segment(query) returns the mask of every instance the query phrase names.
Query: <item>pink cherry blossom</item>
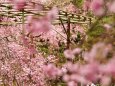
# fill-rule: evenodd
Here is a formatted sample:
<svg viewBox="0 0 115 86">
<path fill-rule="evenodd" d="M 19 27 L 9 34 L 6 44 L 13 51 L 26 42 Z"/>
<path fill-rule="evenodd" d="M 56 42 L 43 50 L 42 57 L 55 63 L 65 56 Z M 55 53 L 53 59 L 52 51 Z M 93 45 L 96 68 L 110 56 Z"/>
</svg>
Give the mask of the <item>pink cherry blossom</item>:
<svg viewBox="0 0 115 86">
<path fill-rule="evenodd" d="M 57 18 L 58 18 L 58 8 L 56 7 L 54 7 L 48 12 L 47 17 L 49 20 L 49 21 L 54 20 Z"/>
<path fill-rule="evenodd" d="M 109 11 L 115 13 L 115 1 L 113 1 L 109 6 Z"/>
<path fill-rule="evenodd" d="M 82 51 L 81 48 L 74 48 L 76 49 L 72 49 L 74 50 L 72 51 L 74 55 L 77 54 L 78 54 Z"/>
<path fill-rule="evenodd" d="M 70 81 L 70 75 L 67 75 L 67 74 L 63 76 L 63 81 L 67 82 Z"/>
<path fill-rule="evenodd" d="M 23 10 L 26 5 L 26 1 L 24 0 L 12 0 L 13 5 L 14 4 L 13 8 L 17 10 Z"/>
<path fill-rule="evenodd" d="M 105 86 L 109 86 L 111 82 L 111 78 L 108 76 L 102 76 L 101 83 L 101 85 Z"/>
<path fill-rule="evenodd" d="M 113 27 L 109 24 L 104 24 L 104 27 L 107 31 L 111 29 Z"/>
<path fill-rule="evenodd" d="M 74 55 L 72 51 L 73 50 L 65 50 L 64 52 L 64 56 L 69 59 L 74 59 L 75 56 Z"/>
<path fill-rule="evenodd" d="M 43 33 L 47 33 L 49 31 L 53 28 L 53 25 L 51 23 L 52 20 L 56 19 L 57 15 L 58 15 L 58 11 L 57 8 L 52 8 L 52 10 L 48 12 L 47 16 L 42 17 L 38 19 L 31 16 L 28 16 L 27 18 L 27 22 L 28 24 L 26 26 L 26 30 L 28 33 L 34 35 L 32 36 L 36 36 L 39 35 Z"/>
<path fill-rule="evenodd" d="M 100 16 L 102 16 L 104 14 L 104 10 L 103 6 L 104 2 L 103 0 L 98 0 L 100 1 L 96 0 L 93 0 L 91 3 L 91 9 L 95 15 Z"/>
<path fill-rule="evenodd" d="M 41 33 L 45 33 L 49 31 L 52 27 L 51 21 L 50 23 L 46 18 L 36 19 L 32 18 L 30 23 L 28 23 L 26 27 L 26 31 L 34 36 L 37 36 L 41 34 Z M 30 19 L 29 18 L 29 20 L 30 20 Z"/>
<path fill-rule="evenodd" d="M 56 75 L 57 77 L 59 70 L 58 72 L 58 68 L 54 67 L 56 66 L 52 64 L 48 64 L 48 65 L 43 67 L 44 69 L 44 71 L 49 78 L 56 78 Z"/>
<path fill-rule="evenodd" d="M 77 83 L 73 81 L 71 81 L 67 83 L 67 86 L 77 86 Z"/>
<path fill-rule="evenodd" d="M 30 53 L 30 55 L 34 54 L 38 53 L 37 52 L 34 45 L 30 45 L 29 44 L 28 49 Z"/>
<path fill-rule="evenodd" d="M 91 8 L 90 7 L 91 1 L 89 0 L 84 0 L 83 7 L 84 10 L 87 11 Z"/>
</svg>

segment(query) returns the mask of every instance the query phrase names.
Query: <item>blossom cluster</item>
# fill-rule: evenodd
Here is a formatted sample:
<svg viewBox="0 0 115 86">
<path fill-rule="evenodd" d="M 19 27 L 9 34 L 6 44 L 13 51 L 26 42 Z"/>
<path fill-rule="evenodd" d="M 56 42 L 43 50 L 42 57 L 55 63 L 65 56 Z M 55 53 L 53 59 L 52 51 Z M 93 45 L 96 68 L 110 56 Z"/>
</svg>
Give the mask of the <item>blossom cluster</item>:
<svg viewBox="0 0 115 86">
<path fill-rule="evenodd" d="M 72 24 L 69 20 L 69 17 L 66 16 L 68 20 L 66 24 L 62 22 L 58 25 L 53 24 L 54 20 L 59 19 L 59 10 L 57 7 L 53 7 L 46 13 L 42 16 L 38 16 L 33 14 L 26 17 L 26 24 L 24 23 L 21 25 L 14 26 L 16 25 L 8 26 L 9 25 L 4 26 L 0 26 L 0 85 L 9 86 L 45 86 L 51 86 L 52 83 L 47 83 L 54 80 L 59 80 L 67 86 L 79 86 L 79 84 L 83 85 L 87 85 L 93 83 L 98 83 L 102 85 L 103 86 L 110 86 L 112 82 L 113 84 L 115 81 L 115 67 L 114 69 L 115 61 L 115 47 L 114 49 L 115 44 L 114 40 L 110 39 L 114 39 L 115 35 L 110 33 L 115 33 L 114 28 L 115 26 L 113 21 L 112 24 L 105 24 L 99 27 L 103 28 L 105 31 L 105 33 L 100 35 L 103 37 L 103 35 L 105 39 L 101 40 L 100 39 L 98 43 L 96 40 L 93 44 L 88 41 L 89 36 L 89 32 L 87 31 L 94 30 L 98 23 L 100 18 L 102 19 L 104 16 L 109 14 L 110 12 L 114 17 L 115 9 L 115 1 L 113 0 L 84 0 L 84 2 L 83 6 L 84 12 L 87 11 L 91 11 L 91 15 L 99 17 L 99 18 L 93 25 L 92 23 L 91 29 L 84 26 L 80 24 Z M 8 0 L 11 5 L 13 9 L 23 12 L 27 9 L 32 9 L 36 10 L 36 13 L 42 11 L 44 11 L 44 5 L 43 3 L 47 0 L 12 0 Z M 69 13 L 77 13 L 78 9 L 71 3 L 66 9 Z M 13 18 L 3 17 L 0 16 L 0 23 L 3 22 L 8 22 L 12 21 L 15 22 Z M 42 52 L 39 50 L 40 46 L 40 44 L 42 45 L 47 44 L 47 46 L 41 48 Z M 63 63 L 60 62 L 60 59 L 64 59 Z M 87 47 L 88 44 L 92 47 L 91 48 Z M 111 40 L 108 43 L 108 41 L 106 43 L 106 40 Z M 48 52 L 44 49 L 48 48 Z M 110 38 L 106 38 L 107 35 Z M 93 40 L 91 41 L 95 40 L 97 39 L 91 39 Z M 86 44 L 85 46 L 85 42 L 87 42 Z M 59 82 L 55 82 L 55 84 L 57 83 Z M 46 54 L 43 53 L 45 52 Z"/>
<path fill-rule="evenodd" d="M 60 68 L 59 68 L 55 66 L 53 65 L 55 64 L 48 64 L 44 69 L 47 75 L 52 78 L 56 79 L 56 77 L 62 77 L 62 80 L 67 83 L 67 86 L 79 86 L 76 84 L 81 83 L 84 85 L 91 84 L 93 81 L 93 83 L 97 83 L 98 81 L 100 82 L 102 86 L 109 86 L 112 81 L 113 78 L 115 78 L 115 71 L 114 67 L 115 63 L 115 57 L 113 54 L 112 58 L 107 61 L 106 60 L 109 53 L 110 52 L 112 51 L 112 47 L 109 43 L 108 45 L 104 43 L 99 43 L 95 44 L 89 52 L 84 52 L 79 48 L 77 48 L 73 50 L 66 50 L 64 53 L 65 57 L 67 58 L 67 62 Z M 79 55 L 80 52 L 82 52 L 82 58 L 86 61 L 83 63 L 79 61 L 76 63 L 73 62 L 73 61 L 75 58 L 75 56 Z"/>
</svg>

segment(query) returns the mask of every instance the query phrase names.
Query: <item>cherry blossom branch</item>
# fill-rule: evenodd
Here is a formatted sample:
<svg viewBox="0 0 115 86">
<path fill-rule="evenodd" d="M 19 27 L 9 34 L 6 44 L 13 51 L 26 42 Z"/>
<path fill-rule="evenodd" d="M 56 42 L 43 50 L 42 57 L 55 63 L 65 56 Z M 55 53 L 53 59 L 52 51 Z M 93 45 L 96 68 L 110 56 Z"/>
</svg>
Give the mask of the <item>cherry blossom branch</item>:
<svg viewBox="0 0 115 86">
<path fill-rule="evenodd" d="M 64 30 L 67 36 L 67 32 L 65 27 L 61 18 L 59 16 L 59 19 Z"/>
</svg>

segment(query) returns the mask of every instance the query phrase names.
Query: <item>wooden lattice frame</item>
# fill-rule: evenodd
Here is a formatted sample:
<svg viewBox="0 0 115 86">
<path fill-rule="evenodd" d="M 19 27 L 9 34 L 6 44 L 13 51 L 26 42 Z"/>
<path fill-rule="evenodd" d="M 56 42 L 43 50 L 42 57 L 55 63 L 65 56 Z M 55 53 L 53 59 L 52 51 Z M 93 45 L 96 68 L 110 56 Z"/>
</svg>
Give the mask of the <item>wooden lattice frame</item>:
<svg viewBox="0 0 115 86">
<path fill-rule="evenodd" d="M 27 23 L 26 22 L 26 16 L 31 15 L 43 16 L 46 12 L 47 13 L 50 8 L 48 7 L 44 7 L 45 9 L 45 11 L 41 11 L 37 12 L 36 11 L 35 9 L 24 9 L 24 11 L 18 11 L 14 10 L 11 8 L 11 4 L 8 3 L 10 2 L 0 2 L 0 10 L 1 8 L 0 13 L 0 17 L 1 17 L 16 18 L 18 15 L 19 20 L 14 22 L 17 24 Z M 60 24 L 61 23 L 60 19 L 64 22 L 62 23 L 67 23 L 68 17 L 70 17 L 70 23 L 85 24 L 91 24 L 94 20 L 94 18 L 82 15 L 83 14 L 72 14 L 65 11 L 60 10 L 59 13 L 59 18 L 56 18 L 58 19 L 54 21 L 53 24 Z M 12 25 L 12 23 L 10 22 L 0 22 L 0 25 Z"/>
</svg>

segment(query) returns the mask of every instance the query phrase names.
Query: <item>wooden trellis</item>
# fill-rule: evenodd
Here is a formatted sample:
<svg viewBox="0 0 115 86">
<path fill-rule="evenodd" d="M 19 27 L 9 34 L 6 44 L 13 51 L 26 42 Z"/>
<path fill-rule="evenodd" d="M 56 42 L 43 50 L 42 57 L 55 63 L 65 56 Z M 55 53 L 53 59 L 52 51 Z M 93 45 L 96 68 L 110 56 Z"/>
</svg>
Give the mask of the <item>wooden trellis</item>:
<svg viewBox="0 0 115 86">
<path fill-rule="evenodd" d="M 44 13 L 47 13 L 50 8 L 46 7 L 45 6 L 45 11 L 38 11 L 34 9 L 24 9 L 24 11 L 17 11 L 12 9 L 11 4 L 10 4 L 7 2 L 0 2 L 0 18 L 3 17 L 13 18 L 14 20 L 13 24 L 12 22 L 0 22 L 0 25 L 10 25 L 14 24 L 15 21 L 15 24 L 19 24 L 26 23 L 26 17 L 29 15 L 33 15 L 42 16 L 46 14 Z M 94 20 L 94 18 L 87 16 L 85 16 L 81 14 L 72 14 L 65 11 L 60 10 L 59 12 L 59 16 L 54 22 L 53 20 L 53 24 L 60 24 L 61 23 L 60 19 L 61 19 L 63 23 L 67 23 L 68 19 L 69 16 L 70 20 L 70 23 L 85 24 L 91 24 Z M 18 16 L 18 20 L 17 18 Z"/>
</svg>

